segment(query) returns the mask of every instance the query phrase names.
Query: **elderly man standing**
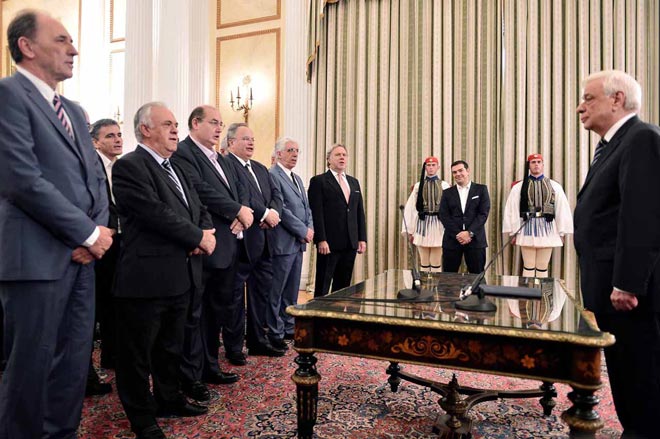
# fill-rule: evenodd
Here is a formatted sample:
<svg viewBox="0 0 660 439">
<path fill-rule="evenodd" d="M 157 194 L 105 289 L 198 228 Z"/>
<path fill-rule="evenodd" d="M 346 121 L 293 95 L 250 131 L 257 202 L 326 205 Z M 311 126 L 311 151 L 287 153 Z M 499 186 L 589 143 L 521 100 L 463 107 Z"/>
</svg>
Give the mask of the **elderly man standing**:
<svg viewBox="0 0 660 439">
<path fill-rule="evenodd" d="M 82 109 L 56 92 L 58 84 L 72 76 L 74 58 L 77 54 L 70 35 L 60 22 L 40 11 L 26 10 L 18 13 L 8 26 L 7 39 L 11 55 L 17 66 L 17 73 L 0 81 L 0 102 L 4 103 L 0 116 L 0 240 L 3 244 L 0 259 L 0 298 L 5 315 L 4 328 L 5 350 L 9 355 L 0 386 L 0 438 L 74 438 L 79 424 L 90 356 L 94 316 L 94 259 L 102 257 L 112 243 L 111 231 L 107 228 L 108 206 L 103 173 L 97 160 Z"/>
<path fill-rule="evenodd" d="M 587 177 L 578 195 L 574 218 L 575 231 L 574 240 L 579 259 L 582 293 L 586 308 L 594 312 L 600 329 L 616 336 L 616 344 L 605 349 L 612 394 L 618 417 L 624 429 L 623 438 L 658 438 L 657 416 L 660 412 L 660 229 L 660 172 L 660 127 L 640 121 L 636 113 L 641 109 L 642 90 L 638 82 L 628 74 L 618 71 L 603 71 L 591 75 L 584 80 L 582 101 L 576 108 L 583 126 L 600 137 Z"/>
<path fill-rule="evenodd" d="M 176 153 L 172 157 L 172 161 L 180 166 L 189 175 L 202 203 L 206 206 L 213 219 L 219 250 L 204 258 L 204 295 L 193 296 L 190 303 L 184 348 L 184 360 L 182 364 L 183 390 L 191 398 L 203 401 L 210 400 L 210 393 L 202 381 L 213 384 L 229 384 L 237 381 L 239 377 L 235 374 L 221 371 L 218 364 L 219 336 L 223 327 L 235 318 L 236 304 L 232 299 L 238 247 L 242 242 L 244 229 L 250 227 L 253 221 L 252 210 L 247 206 L 249 202 L 248 195 L 229 162 L 214 150 L 224 126 L 219 110 L 211 106 L 199 106 L 192 111 L 188 119 L 189 136 L 179 143 Z M 223 331 L 225 345 L 231 344 L 229 331 Z"/>
<path fill-rule="evenodd" d="M 269 171 L 283 198 L 283 205 L 280 225 L 271 232 L 272 239 L 273 283 L 270 292 L 270 305 L 267 316 L 268 336 L 271 343 L 274 347 L 286 349 L 285 339 L 293 339 L 294 325 L 294 318 L 286 313 L 286 307 L 297 302 L 302 267 L 303 253 L 314 237 L 312 214 L 302 180 L 293 170 L 297 163 L 299 152 L 298 143 L 287 137 L 277 140 L 275 147 L 276 163 Z"/>
<path fill-rule="evenodd" d="M 178 124 L 172 112 L 162 103 L 153 102 L 143 105 L 137 112 L 134 119 L 135 136 L 139 143 L 136 149 L 119 160 L 113 167 L 113 188 L 123 230 L 122 246 L 115 286 L 118 334 L 117 390 L 126 414 L 138 439 L 165 438 L 156 421 L 157 416 L 194 416 L 206 413 L 208 408 L 187 401 L 180 389 L 179 377 L 187 309 L 192 296 L 202 287 L 202 256 L 213 253 L 216 243 L 212 221 L 185 172 L 169 161 L 178 146 Z M 149 374 L 153 380 L 153 395 L 150 391 Z"/>
<path fill-rule="evenodd" d="M 230 345 L 225 344 L 226 356 L 231 363 L 237 365 L 246 365 L 246 358 L 242 352 L 243 332 L 245 325 L 244 309 L 242 305 L 246 283 L 247 285 L 247 334 L 246 343 L 249 355 L 257 355 L 279 357 L 285 354 L 286 350 L 275 347 L 270 343 L 266 334 L 266 318 L 273 276 L 271 231 L 280 223 L 282 207 L 282 197 L 266 167 L 252 158 L 255 146 L 254 132 L 244 123 L 234 123 L 229 126 L 227 135 L 229 155 L 228 160 L 233 166 L 242 183 L 248 190 L 255 221 L 245 232 L 244 246 L 239 246 L 238 264 L 234 285 L 234 299 L 238 304 L 238 311 L 233 326 L 234 342 Z"/>
</svg>

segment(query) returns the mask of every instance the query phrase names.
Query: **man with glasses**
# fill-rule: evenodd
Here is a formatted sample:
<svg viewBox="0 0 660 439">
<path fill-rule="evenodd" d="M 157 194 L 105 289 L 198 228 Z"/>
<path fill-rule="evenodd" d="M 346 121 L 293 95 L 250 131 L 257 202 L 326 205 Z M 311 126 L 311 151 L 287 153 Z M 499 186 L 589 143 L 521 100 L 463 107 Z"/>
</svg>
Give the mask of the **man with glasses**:
<svg viewBox="0 0 660 439">
<path fill-rule="evenodd" d="M 211 384 L 226 384 L 238 381 L 237 374 L 221 372 L 218 363 L 219 335 L 222 330 L 225 345 L 232 344 L 227 331 L 223 331 L 224 326 L 235 319 L 236 306 L 231 302 L 238 244 L 243 237 L 243 231 L 253 223 L 252 211 L 247 205 L 249 201 L 244 187 L 239 182 L 233 168 L 228 161 L 214 150 L 220 138 L 224 125 L 219 111 L 211 106 L 198 106 L 191 113 L 188 119 L 189 136 L 178 144 L 177 150 L 171 160 L 180 166 L 189 176 L 202 202 L 207 208 L 212 217 L 218 245 L 222 250 L 204 257 L 203 293 L 191 298 L 187 320 L 182 368 L 182 385 L 184 393 L 195 400 L 206 401 L 210 399 L 210 394 L 203 382 Z"/>
<path fill-rule="evenodd" d="M 254 153 L 254 136 L 251 129 L 245 123 L 236 123 L 229 126 L 227 134 L 229 153 L 228 158 L 242 182 L 249 191 L 250 205 L 254 212 L 254 223 L 245 232 L 244 246 L 239 246 L 238 263 L 234 285 L 234 299 L 238 305 L 238 309 L 232 332 L 237 336 L 234 343 L 225 345 L 226 356 L 232 364 L 241 365 L 247 362 L 242 352 L 244 320 L 244 286 L 247 282 L 247 308 L 248 314 L 246 343 L 249 355 L 262 355 L 274 357 L 284 356 L 286 350 L 272 346 L 266 335 L 266 315 L 273 278 L 271 230 L 279 225 L 283 202 L 281 194 L 265 166 L 251 159 Z"/>
</svg>

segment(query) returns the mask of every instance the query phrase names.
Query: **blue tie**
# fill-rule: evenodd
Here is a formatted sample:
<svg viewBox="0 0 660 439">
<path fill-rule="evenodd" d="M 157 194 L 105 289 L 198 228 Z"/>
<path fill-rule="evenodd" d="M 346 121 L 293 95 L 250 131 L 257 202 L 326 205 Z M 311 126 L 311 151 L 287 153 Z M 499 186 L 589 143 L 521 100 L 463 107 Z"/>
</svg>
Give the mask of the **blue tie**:
<svg viewBox="0 0 660 439">
<path fill-rule="evenodd" d="M 592 159 L 591 166 L 592 166 L 596 163 L 600 156 L 603 152 L 608 143 L 608 142 L 603 139 L 601 139 L 598 144 L 594 154 L 593 161 Z"/>
</svg>

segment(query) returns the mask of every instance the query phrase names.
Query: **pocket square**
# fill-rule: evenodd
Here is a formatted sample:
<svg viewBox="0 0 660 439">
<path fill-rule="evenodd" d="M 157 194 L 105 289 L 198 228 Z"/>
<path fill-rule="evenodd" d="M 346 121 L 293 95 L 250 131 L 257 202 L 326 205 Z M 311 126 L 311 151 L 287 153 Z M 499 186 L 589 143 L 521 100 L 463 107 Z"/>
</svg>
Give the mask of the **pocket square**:
<svg viewBox="0 0 660 439">
<path fill-rule="evenodd" d="M 472 197 L 471 199 L 474 199 L 472 200 L 479 198 L 478 194 L 477 196 Z"/>
</svg>

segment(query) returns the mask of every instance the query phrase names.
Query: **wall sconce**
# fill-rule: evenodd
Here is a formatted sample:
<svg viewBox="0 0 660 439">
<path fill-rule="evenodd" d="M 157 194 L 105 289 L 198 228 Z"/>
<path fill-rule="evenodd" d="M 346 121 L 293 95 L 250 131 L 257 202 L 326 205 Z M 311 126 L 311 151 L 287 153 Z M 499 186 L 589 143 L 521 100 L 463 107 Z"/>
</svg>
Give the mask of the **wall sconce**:
<svg viewBox="0 0 660 439">
<path fill-rule="evenodd" d="M 249 111 L 253 108 L 253 96 L 252 87 L 250 87 L 251 79 L 249 75 L 247 75 L 242 79 L 243 86 L 245 89 L 244 94 L 245 98 L 243 104 L 241 104 L 241 86 L 237 86 L 237 91 L 236 98 L 234 101 L 233 91 L 230 90 L 230 104 L 232 109 L 236 111 L 242 111 L 245 123 L 247 124 L 248 122 Z M 249 99 L 246 95 L 248 88 L 249 90 Z"/>
<path fill-rule="evenodd" d="M 121 126 L 123 125 L 123 121 L 121 117 L 121 114 L 119 106 L 118 105 L 116 111 L 114 115 L 114 120 Z"/>
</svg>

